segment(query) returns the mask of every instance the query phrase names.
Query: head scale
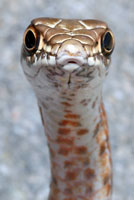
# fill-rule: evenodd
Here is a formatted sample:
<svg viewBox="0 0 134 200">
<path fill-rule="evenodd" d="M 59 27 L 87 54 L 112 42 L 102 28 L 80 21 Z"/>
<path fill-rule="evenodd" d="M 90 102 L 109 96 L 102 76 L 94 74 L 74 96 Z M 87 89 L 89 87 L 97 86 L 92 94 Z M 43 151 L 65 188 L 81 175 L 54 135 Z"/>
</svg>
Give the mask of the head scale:
<svg viewBox="0 0 134 200">
<path fill-rule="evenodd" d="M 32 21 L 30 25 L 26 30 L 24 34 L 23 44 L 22 49 L 22 54 L 21 58 L 24 72 L 31 81 L 34 77 L 36 79 L 39 75 L 42 80 L 46 79 L 52 83 L 58 83 L 59 85 L 66 84 L 78 85 L 85 84 L 89 83 L 90 85 L 93 80 L 98 85 L 103 79 L 107 73 L 111 54 L 114 48 L 114 37 L 112 32 L 107 26 L 104 22 L 99 21 L 95 20 L 68 20 L 56 19 L 44 18 L 40 18 Z"/>
</svg>

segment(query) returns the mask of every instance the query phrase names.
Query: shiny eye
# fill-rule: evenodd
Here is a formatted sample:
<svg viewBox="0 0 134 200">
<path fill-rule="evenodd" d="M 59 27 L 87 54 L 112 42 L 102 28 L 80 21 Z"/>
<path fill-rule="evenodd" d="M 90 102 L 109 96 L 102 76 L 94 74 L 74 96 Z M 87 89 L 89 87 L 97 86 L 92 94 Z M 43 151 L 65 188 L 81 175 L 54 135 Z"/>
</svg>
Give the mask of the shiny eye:
<svg viewBox="0 0 134 200">
<path fill-rule="evenodd" d="M 104 55 L 109 56 L 110 56 L 114 48 L 114 39 L 113 35 L 111 31 L 108 31 L 103 35 L 102 40 L 102 51 Z"/>
<path fill-rule="evenodd" d="M 36 49 L 37 43 L 37 35 L 35 31 L 31 28 L 32 29 L 29 29 L 25 32 L 24 37 L 24 42 L 26 49 L 28 49 L 30 51 Z"/>
</svg>

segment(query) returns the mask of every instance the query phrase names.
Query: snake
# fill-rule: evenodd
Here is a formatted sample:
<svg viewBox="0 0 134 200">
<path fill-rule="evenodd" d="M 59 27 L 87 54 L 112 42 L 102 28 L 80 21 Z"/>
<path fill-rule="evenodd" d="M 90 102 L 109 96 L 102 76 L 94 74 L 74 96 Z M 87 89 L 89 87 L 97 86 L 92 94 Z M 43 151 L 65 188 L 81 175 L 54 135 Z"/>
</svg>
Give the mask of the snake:
<svg viewBox="0 0 134 200">
<path fill-rule="evenodd" d="M 112 200 L 112 163 L 108 127 L 105 109 L 103 103 L 102 86 L 108 73 L 111 60 L 111 55 L 115 46 L 115 42 L 113 33 L 106 23 L 100 20 L 88 19 L 69 19 L 47 18 L 34 18 L 26 29 L 24 33 L 21 52 L 21 62 L 24 73 L 33 88 L 37 101 L 47 141 L 49 151 L 51 176 L 50 187 L 50 191 L 48 196 L 48 200 Z"/>
</svg>

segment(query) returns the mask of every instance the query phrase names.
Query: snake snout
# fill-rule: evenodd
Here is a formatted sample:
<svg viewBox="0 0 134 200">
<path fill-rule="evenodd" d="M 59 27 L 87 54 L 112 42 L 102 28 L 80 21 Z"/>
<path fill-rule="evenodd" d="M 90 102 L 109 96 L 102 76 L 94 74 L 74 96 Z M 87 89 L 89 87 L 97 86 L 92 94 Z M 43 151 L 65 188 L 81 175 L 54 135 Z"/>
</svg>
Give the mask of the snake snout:
<svg viewBox="0 0 134 200">
<path fill-rule="evenodd" d="M 65 41 L 61 46 L 58 52 L 57 57 L 57 63 L 60 65 L 62 65 L 63 69 L 70 71 L 74 71 L 75 70 L 85 63 L 86 61 L 86 53 L 83 47 L 80 42 L 72 39 Z"/>
</svg>

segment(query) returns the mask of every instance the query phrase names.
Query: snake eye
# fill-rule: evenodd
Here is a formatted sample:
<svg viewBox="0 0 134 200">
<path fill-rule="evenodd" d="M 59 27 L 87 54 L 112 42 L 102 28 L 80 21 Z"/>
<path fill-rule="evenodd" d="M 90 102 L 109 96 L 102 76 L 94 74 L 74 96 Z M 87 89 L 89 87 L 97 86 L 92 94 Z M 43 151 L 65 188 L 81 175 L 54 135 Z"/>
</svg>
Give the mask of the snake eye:
<svg viewBox="0 0 134 200">
<path fill-rule="evenodd" d="M 30 50 L 35 50 L 37 46 L 37 34 L 33 28 L 29 28 L 28 31 L 27 29 L 24 35 L 24 43 L 27 50 L 32 51 Z"/>
<path fill-rule="evenodd" d="M 114 48 L 114 39 L 113 35 L 111 31 L 106 31 L 108 32 L 105 32 L 102 38 L 102 52 L 105 54 L 103 55 L 110 56 Z"/>
</svg>

